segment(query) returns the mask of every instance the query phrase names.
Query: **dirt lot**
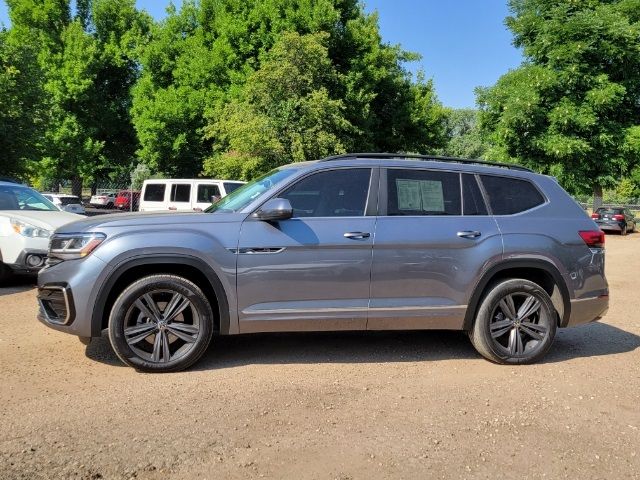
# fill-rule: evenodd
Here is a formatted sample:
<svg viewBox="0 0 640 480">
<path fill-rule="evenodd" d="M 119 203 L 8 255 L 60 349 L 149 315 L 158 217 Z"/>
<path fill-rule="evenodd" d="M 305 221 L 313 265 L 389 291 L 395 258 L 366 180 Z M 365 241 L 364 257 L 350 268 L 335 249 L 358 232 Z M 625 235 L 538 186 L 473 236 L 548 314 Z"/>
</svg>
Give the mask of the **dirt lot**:
<svg viewBox="0 0 640 480">
<path fill-rule="evenodd" d="M 561 331 L 544 364 L 514 368 L 494 365 L 478 357 L 463 334 L 454 332 L 306 335 L 265 335 L 217 339 L 203 361 L 190 371 L 164 375 L 139 374 L 119 363 L 104 337 L 86 347 L 72 337 L 48 329 L 36 321 L 35 291 L 29 281 L 0 290 L 0 478 L 142 478 L 146 479 L 225 478 L 301 478 L 334 479 L 387 478 L 640 478 L 640 255 L 640 233 L 625 237 L 607 236 L 607 268 L 613 304 L 604 322 Z"/>
</svg>

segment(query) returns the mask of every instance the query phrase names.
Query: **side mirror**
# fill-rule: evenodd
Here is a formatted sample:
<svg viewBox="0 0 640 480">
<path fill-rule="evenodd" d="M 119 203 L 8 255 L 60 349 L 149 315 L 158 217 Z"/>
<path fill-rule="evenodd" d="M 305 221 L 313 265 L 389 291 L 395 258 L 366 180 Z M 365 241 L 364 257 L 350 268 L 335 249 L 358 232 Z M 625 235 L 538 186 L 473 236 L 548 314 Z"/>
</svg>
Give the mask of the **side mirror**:
<svg viewBox="0 0 640 480">
<path fill-rule="evenodd" d="M 254 213 L 253 217 L 263 221 L 277 221 L 290 219 L 293 215 L 293 209 L 288 199 L 280 198 L 273 198 L 268 201 L 258 210 Z"/>
</svg>

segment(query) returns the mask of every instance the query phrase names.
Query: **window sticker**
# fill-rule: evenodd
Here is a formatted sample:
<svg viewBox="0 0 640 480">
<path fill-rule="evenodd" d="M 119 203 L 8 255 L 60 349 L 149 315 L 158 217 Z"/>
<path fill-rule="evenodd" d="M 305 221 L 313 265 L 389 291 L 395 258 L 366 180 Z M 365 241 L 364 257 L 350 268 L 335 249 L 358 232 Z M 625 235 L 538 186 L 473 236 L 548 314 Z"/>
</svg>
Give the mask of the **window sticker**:
<svg viewBox="0 0 640 480">
<path fill-rule="evenodd" d="M 421 197 L 420 181 L 416 180 L 396 179 L 396 184 L 398 199 L 398 210 L 420 210 L 422 202 Z"/>
<path fill-rule="evenodd" d="M 398 198 L 398 210 L 404 210 L 438 212 L 445 212 L 443 190 L 441 181 L 427 180 L 396 179 L 396 186 Z"/>
<path fill-rule="evenodd" d="M 419 182 L 421 187 L 422 209 L 423 211 L 436 212 L 445 212 L 443 190 L 441 181 L 423 180 Z"/>
</svg>

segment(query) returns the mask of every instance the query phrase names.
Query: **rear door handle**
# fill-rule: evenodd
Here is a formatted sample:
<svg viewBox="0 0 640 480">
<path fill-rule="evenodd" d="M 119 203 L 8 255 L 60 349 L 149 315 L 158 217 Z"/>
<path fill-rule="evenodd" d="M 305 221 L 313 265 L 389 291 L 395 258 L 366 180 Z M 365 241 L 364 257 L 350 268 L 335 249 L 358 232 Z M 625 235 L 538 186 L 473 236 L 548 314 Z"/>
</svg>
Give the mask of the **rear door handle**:
<svg viewBox="0 0 640 480">
<path fill-rule="evenodd" d="M 350 239 L 363 239 L 371 237 L 369 232 L 346 232 L 345 234 L 344 232 L 344 237 Z"/>
<path fill-rule="evenodd" d="M 468 238 L 470 239 L 479 237 L 482 233 L 479 231 L 459 231 L 458 233 L 457 231 L 457 236 L 463 238 Z"/>
</svg>

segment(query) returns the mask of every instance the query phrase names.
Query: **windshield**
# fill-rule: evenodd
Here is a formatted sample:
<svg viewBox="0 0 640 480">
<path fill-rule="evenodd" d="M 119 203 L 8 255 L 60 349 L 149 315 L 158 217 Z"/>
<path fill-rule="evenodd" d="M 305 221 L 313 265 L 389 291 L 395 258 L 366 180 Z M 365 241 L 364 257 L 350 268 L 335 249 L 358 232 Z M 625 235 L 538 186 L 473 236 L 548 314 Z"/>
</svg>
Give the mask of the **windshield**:
<svg viewBox="0 0 640 480">
<path fill-rule="evenodd" d="M 17 185 L 15 186 L 0 185 L 0 210 L 5 210 L 58 211 L 58 209 L 55 205 L 33 189 Z"/>
<path fill-rule="evenodd" d="M 236 212 L 241 210 L 248 205 L 261 194 L 270 189 L 276 184 L 298 171 L 296 168 L 287 168 L 280 170 L 274 170 L 248 183 L 243 185 L 205 210 L 208 213 L 223 213 Z"/>
</svg>

